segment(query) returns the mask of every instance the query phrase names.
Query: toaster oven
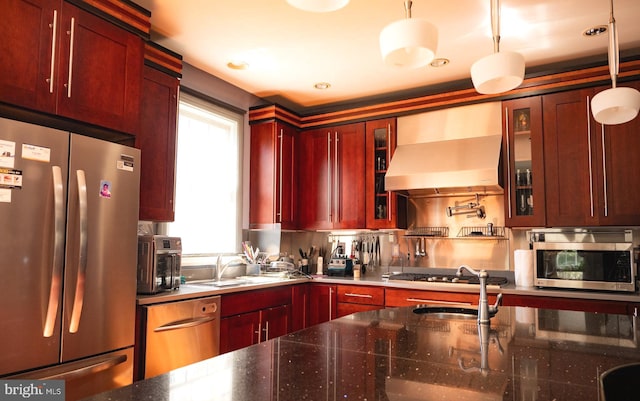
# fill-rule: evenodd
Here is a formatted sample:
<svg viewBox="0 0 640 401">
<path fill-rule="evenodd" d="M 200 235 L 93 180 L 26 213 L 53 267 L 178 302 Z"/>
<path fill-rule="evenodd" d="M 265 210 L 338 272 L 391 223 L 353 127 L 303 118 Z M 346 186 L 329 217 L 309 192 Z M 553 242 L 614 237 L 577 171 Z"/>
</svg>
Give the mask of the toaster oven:
<svg viewBox="0 0 640 401">
<path fill-rule="evenodd" d="M 139 235 L 138 240 L 137 292 L 140 294 L 153 294 L 164 291 L 170 291 L 179 288 L 181 280 L 181 255 L 182 251 L 181 240 L 179 237 L 172 237 L 161 235 Z"/>
</svg>

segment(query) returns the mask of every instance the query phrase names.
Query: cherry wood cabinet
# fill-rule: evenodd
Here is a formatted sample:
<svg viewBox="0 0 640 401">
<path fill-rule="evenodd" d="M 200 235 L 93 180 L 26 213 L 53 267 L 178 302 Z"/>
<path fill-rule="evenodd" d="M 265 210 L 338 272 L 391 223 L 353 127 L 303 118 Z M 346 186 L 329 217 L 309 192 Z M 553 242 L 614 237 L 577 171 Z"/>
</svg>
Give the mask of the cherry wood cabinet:
<svg viewBox="0 0 640 401">
<path fill-rule="evenodd" d="M 384 308 L 385 302 L 385 289 L 381 287 L 358 285 L 337 285 L 337 317 L 345 316 L 357 312 L 380 309 Z"/>
<path fill-rule="evenodd" d="M 365 143 L 364 122 L 335 127 L 308 131 L 301 133 L 297 153 L 300 158 L 298 165 L 300 177 L 298 191 L 300 198 L 299 216 L 301 229 L 344 229 L 363 228 L 365 224 Z"/>
<path fill-rule="evenodd" d="M 0 101 L 5 103 L 67 118 L 126 133 L 136 134 L 139 127 L 138 120 L 142 78 L 143 56 L 143 43 L 142 38 L 71 4 L 60 0 L 10 0 L 3 7 L 4 22 L 0 26 L 0 53 L 4 55 L 0 61 Z"/>
<path fill-rule="evenodd" d="M 445 305 L 452 304 L 478 305 L 479 301 L 479 294 L 471 293 L 462 293 L 438 291 L 420 290 L 411 290 L 392 288 L 385 289 L 385 307 L 396 307 L 417 305 L 426 304 L 441 304 Z M 496 294 L 488 294 L 489 305 L 495 303 L 496 299 Z"/>
<path fill-rule="evenodd" d="M 291 288 L 281 287 L 223 295 L 221 302 L 220 352 L 225 353 L 270 339 L 287 334 L 291 331 Z"/>
<path fill-rule="evenodd" d="M 590 112 L 590 100 L 598 92 L 606 87 L 563 92 L 543 96 L 545 181 L 548 226 L 579 226 L 640 225 L 640 210 L 636 207 L 640 201 L 640 193 L 637 189 L 640 179 L 635 172 L 640 166 L 636 151 L 640 148 L 640 139 L 637 133 L 640 128 L 640 118 L 624 124 L 612 126 L 604 126 L 595 122 Z M 639 88 L 640 84 L 636 82 L 625 84 Z"/>
<path fill-rule="evenodd" d="M 607 125 L 595 124 L 595 143 L 596 147 L 595 156 L 595 186 L 598 193 L 599 205 L 598 221 L 599 225 L 616 225 L 635 226 L 640 225 L 640 189 L 640 158 L 637 153 L 640 149 L 640 118 L 636 117 L 633 121 L 618 125 Z M 640 90 L 640 81 L 622 83 L 618 86 L 629 86 Z M 608 87 L 595 88 L 595 93 L 608 88 Z"/>
<path fill-rule="evenodd" d="M 310 318 L 310 304 L 311 300 L 310 295 L 310 290 L 311 284 L 301 284 L 299 285 L 292 286 L 292 320 L 291 331 L 297 331 L 303 329 L 309 326 Z"/>
<path fill-rule="evenodd" d="M 311 284 L 309 291 L 310 300 L 309 307 L 309 325 L 313 325 L 325 322 L 337 318 L 337 286 L 328 284 Z"/>
<path fill-rule="evenodd" d="M 277 120 L 255 124 L 251 126 L 250 164 L 250 201 L 249 220 L 250 228 L 260 228 L 265 225 L 276 223 L 280 223 L 282 229 L 293 229 L 297 228 L 295 205 L 297 182 L 297 174 L 294 166 L 295 158 L 295 144 L 297 131 L 293 126 Z"/>
<path fill-rule="evenodd" d="M 135 146 L 141 150 L 140 206 L 139 213 L 139 220 L 160 221 L 173 221 L 175 214 L 174 200 L 175 196 L 176 145 L 177 137 L 177 120 L 179 77 L 145 65 L 143 81 L 143 94 L 141 102 L 140 123 L 139 133 L 136 137 Z"/>
<path fill-rule="evenodd" d="M 545 226 L 546 218 L 544 174 L 542 96 L 534 96 L 515 100 L 503 101 L 503 159 L 506 165 L 503 170 L 505 186 L 504 198 L 505 210 L 505 226 L 510 227 L 520 227 Z"/>
<path fill-rule="evenodd" d="M 365 184 L 366 228 L 373 229 L 384 229 L 407 228 L 407 197 L 385 190 L 384 185 L 384 177 L 396 147 L 397 132 L 395 118 L 367 121 L 365 125 L 366 134 L 365 143 Z"/>
</svg>

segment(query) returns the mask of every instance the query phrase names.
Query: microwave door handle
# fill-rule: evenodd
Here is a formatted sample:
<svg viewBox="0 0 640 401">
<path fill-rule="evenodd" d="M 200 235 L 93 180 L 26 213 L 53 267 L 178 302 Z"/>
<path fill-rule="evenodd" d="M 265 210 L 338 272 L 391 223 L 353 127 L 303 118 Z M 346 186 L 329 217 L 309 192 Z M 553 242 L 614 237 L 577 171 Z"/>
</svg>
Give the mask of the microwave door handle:
<svg viewBox="0 0 640 401">
<path fill-rule="evenodd" d="M 51 282 L 48 305 L 43 333 L 43 337 L 51 337 L 54 331 L 61 293 L 62 274 L 62 270 L 64 250 L 64 226 L 65 222 L 64 209 L 64 199 L 61 168 L 58 166 L 52 166 L 53 195 L 54 231 L 54 241 L 52 261 L 52 267 Z"/>
<path fill-rule="evenodd" d="M 87 189 L 85 173 L 82 169 L 77 171 L 78 195 L 78 199 L 79 205 L 78 209 L 80 230 L 79 235 L 79 253 L 78 270 L 77 274 L 75 294 L 69 328 L 69 333 L 76 333 L 78 329 L 83 306 L 85 286 L 85 280 L 87 264 L 87 222 L 88 218 L 87 207 Z"/>
</svg>

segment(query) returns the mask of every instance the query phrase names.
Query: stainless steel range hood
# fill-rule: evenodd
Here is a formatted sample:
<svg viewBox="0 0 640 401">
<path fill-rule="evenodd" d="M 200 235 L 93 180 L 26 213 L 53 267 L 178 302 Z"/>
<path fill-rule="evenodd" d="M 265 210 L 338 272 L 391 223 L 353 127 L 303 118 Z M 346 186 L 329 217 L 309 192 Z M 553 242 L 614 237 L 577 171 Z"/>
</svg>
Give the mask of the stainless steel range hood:
<svg viewBox="0 0 640 401">
<path fill-rule="evenodd" d="M 398 120 L 398 144 L 385 176 L 385 190 L 406 192 L 410 195 L 426 195 L 483 193 L 496 194 L 503 193 L 501 163 L 501 112 L 499 102 L 447 109 L 409 117 L 409 122 Z"/>
</svg>

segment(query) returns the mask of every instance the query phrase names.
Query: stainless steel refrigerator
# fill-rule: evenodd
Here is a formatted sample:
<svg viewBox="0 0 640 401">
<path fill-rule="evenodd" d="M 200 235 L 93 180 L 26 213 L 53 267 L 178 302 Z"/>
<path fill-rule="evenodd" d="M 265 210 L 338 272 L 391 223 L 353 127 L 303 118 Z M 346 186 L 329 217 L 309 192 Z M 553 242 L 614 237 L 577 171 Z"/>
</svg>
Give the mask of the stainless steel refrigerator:
<svg viewBox="0 0 640 401">
<path fill-rule="evenodd" d="M 133 375 L 133 349 L 135 334 L 135 305 L 140 152 L 136 149 L 88 137 L 7 119 L 0 119 L 0 276 L 3 284 L 0 291 L 0 379 L 65 379 L 67 400 L 76 399 L 111 388 L 131 383 Z"/>
</svg>

